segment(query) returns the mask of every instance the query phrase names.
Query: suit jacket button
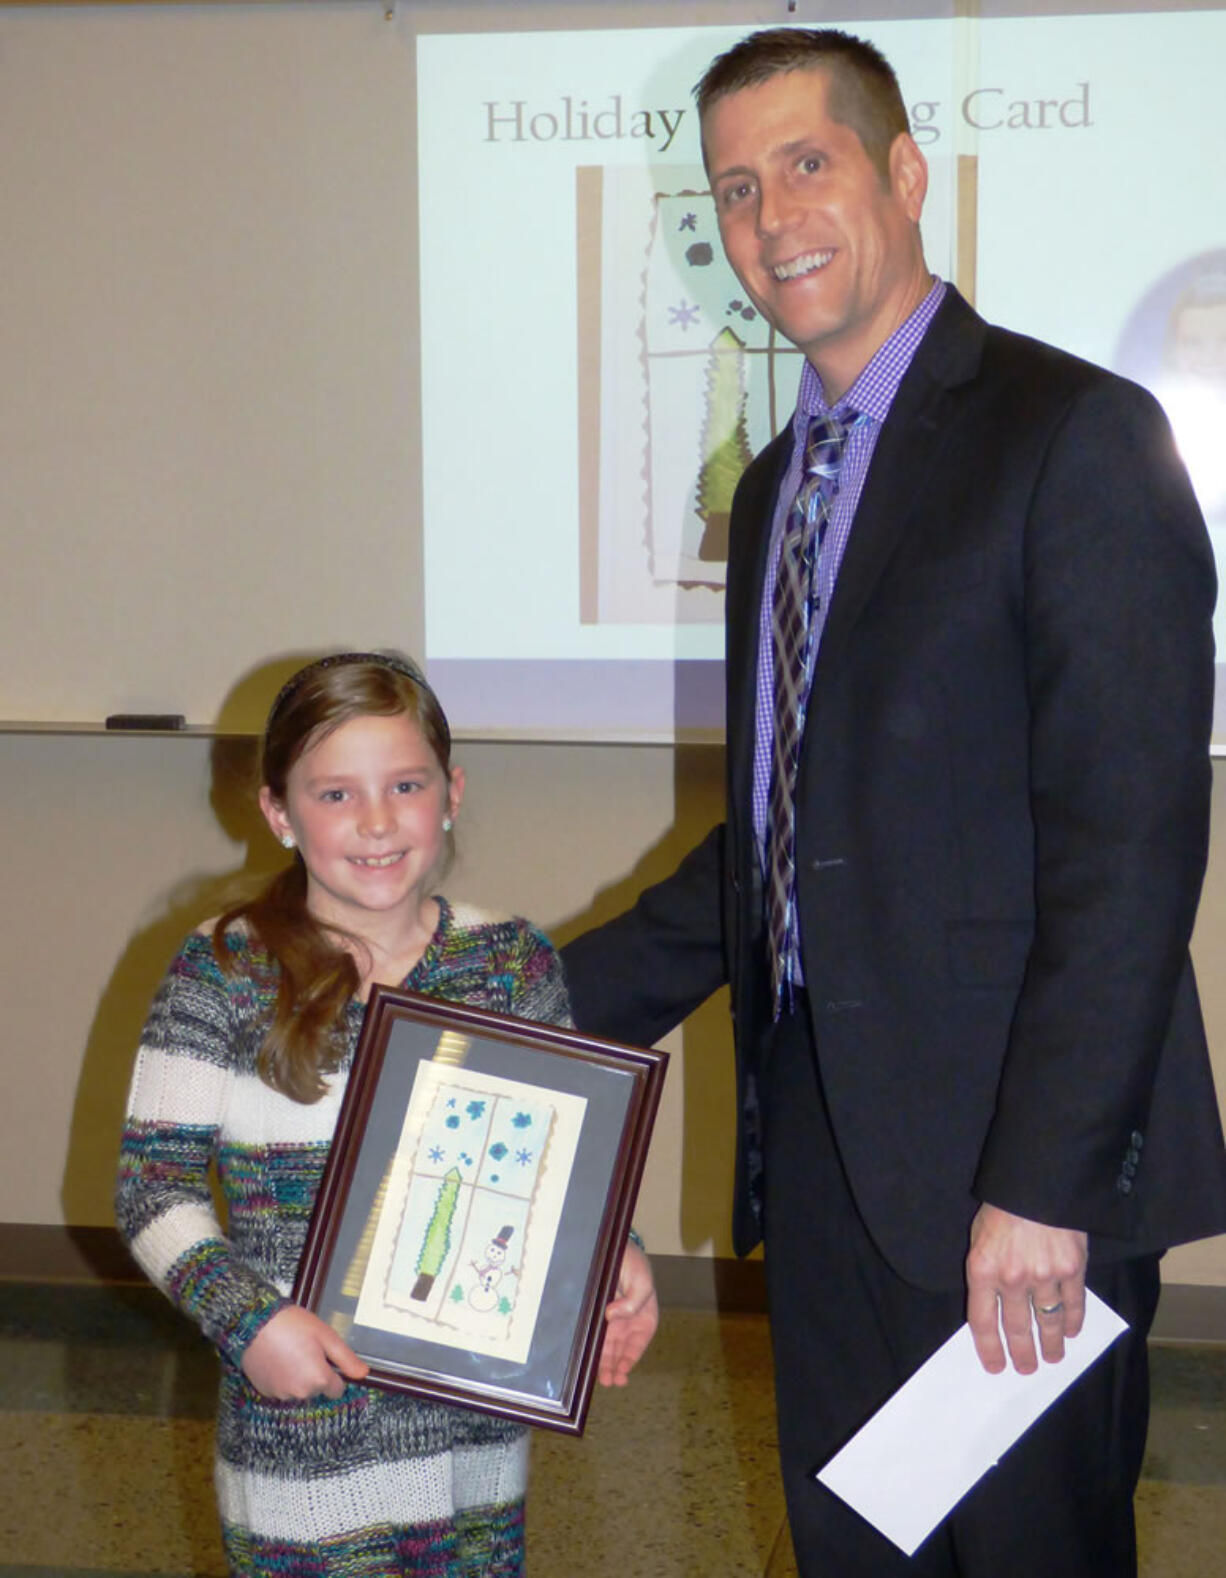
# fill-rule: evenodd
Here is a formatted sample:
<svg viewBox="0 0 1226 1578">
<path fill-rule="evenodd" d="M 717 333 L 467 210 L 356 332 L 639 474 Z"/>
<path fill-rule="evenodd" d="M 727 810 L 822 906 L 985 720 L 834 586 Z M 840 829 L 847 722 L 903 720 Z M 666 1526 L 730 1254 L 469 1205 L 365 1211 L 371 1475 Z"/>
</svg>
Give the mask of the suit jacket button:
<svg viewBox="0 0 1226 1578">
<path fill-rule="evenodd" d="M 1127 1195 L 1131 1193 L 1133 1186 L 1132 1178 L 1121 1175 L 1117 1180 L 1116 1187 L 1118 1192 L 1122 1195 Z"/>
<path fill-rule="evenodd" d="M 1139 1150 L 1144 1145 L 1144 1136 L 1140 1130 L 1134 1130 L 1130 1137 L 1130 1145 L 1135 1149 Z"/>
</svg>

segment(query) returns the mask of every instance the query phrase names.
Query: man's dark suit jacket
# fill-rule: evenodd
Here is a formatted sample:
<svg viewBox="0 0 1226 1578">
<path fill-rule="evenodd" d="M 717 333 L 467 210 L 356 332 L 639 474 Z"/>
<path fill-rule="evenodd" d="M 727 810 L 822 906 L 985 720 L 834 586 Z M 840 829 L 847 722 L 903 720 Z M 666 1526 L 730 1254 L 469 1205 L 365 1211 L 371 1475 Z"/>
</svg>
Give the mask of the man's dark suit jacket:
<svg viewBox="0 0 1226 1578">
<path fill-rule="evenodd" d="M 823 1084 L 838 1145 L 863 1220 L 894 1270 L 922 1288 L 959 1284 L 971 1216 L 981 1200 L 1048 1224 L 1089 1230 L 1093 1256 L 1151 1251 L 1226 1228 L 1226 1159 L 1188 947 L 1207 854 L 1215 575 L 1205 528 L 1161 410 L 1140 388 L 1044 345 L 988 326 L 950 289 L 901 384 L 875 451 L 821 641 L 797 783 L 797 876 L 804 969 Z M 772 513 L 791 444 L 786 430 L 745 472 L 733 505 L 727 599 L 728 820 L 632 910 L 563 951 L 577 1023 L 591 1031 L 649 1044 L 729 978 L 738 1058 L 739 1134 L 733 1236 L 742 1254 L 760 1238 L 756 1077 L 769 1015 L 759 856 L 751 816 L 757 626 Z"/>
</svg>

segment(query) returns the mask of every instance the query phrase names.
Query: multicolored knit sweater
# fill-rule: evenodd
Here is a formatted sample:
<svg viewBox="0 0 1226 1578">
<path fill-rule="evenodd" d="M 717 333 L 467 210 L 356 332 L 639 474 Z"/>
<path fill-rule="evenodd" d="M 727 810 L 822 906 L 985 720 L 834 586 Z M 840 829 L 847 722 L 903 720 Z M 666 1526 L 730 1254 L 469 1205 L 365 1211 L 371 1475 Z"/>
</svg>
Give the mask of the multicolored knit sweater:
<svg viewBox="0 0 1226 1578">
<path fill-rule="evenodd" d="M 217 1438 L 217 1482 L 224 1537 L 233 1572 L 243 1574 L 344 1574 L 348 1578 L 509 1578 L 522 1572 L 522 1512 L 527 1444 L 519 1427 L 474 1413 L 351 1383 L 336 1402 L 320 1396 L 303 1403 L 274 1402 L 254 1390 L 241 1371 L 242 1354 L 255 1335 L 287 1302 L 342 1098 L 364 1010 L 356 1002 L 348 1009 L 342 1058 L 323 1099 L 306 1105 L 274 1091 L 259 1078 L 256 1061 L 275 1002 L 276 969 L 244 930 L 230 932 L 231 968 L 221 970 L 209 935 L 197 932 L 184 943 L 155 998 L 136 1063 L 121 1154 L 117 1201 L 118 1226 L 143 1269 L 218 1347 L 223 1362 Z M 522 920 L 497 919 L 441 899 L 439 928 L 404 985 L 410 989 L 535 1020 L 570 1023 L 560 963 L 545 937 Z M 209 1190 L 209 1164 L 215 1164 L 227 1205 L 228 1228 L 222 1232 Z"/>
</svg>

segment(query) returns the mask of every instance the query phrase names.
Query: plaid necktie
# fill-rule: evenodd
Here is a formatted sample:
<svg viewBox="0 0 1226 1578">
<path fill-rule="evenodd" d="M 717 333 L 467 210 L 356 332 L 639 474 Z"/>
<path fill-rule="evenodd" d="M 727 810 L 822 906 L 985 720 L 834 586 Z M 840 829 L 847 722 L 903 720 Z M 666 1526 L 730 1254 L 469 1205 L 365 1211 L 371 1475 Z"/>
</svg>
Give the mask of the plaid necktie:
<svg viewBox="0 0 1226 1578">
<path fill-rule="evenodd" d="M 779 557 L 772 609 L 772 653 L 774 688 L 774 720 L 771 777 L 768 803 L 766 904 L 771 957 L 774 1012 L 777 1018 L 790 994 L 797 935 L 795 891 L 795 786 L 810 679 L 808 655 L 812 622 L 819 609 L 814 577 L 835 495 L 844 446 L 857 414 L 848 410 L 842 419 L 814 417 L 806 438 L 802 480 L 786 522 Z"/>
</svg>

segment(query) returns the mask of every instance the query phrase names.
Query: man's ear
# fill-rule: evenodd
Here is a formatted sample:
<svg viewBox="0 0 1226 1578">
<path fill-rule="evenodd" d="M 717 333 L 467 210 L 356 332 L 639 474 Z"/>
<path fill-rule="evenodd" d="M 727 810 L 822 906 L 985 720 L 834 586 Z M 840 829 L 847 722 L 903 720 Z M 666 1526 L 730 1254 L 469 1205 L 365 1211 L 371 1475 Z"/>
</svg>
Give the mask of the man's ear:
<svg viewBox="0 0 1226 1578">
<path fill-rule="evenodd" d="M 899 133 L 891 146 L 889 154 L 889 177 L 891 189 L 909 219 L 918 225 L 926 196 L 928 183 L 928 168 L 926 159 L 912 137 L 906 133 Z"/>
</svg>

